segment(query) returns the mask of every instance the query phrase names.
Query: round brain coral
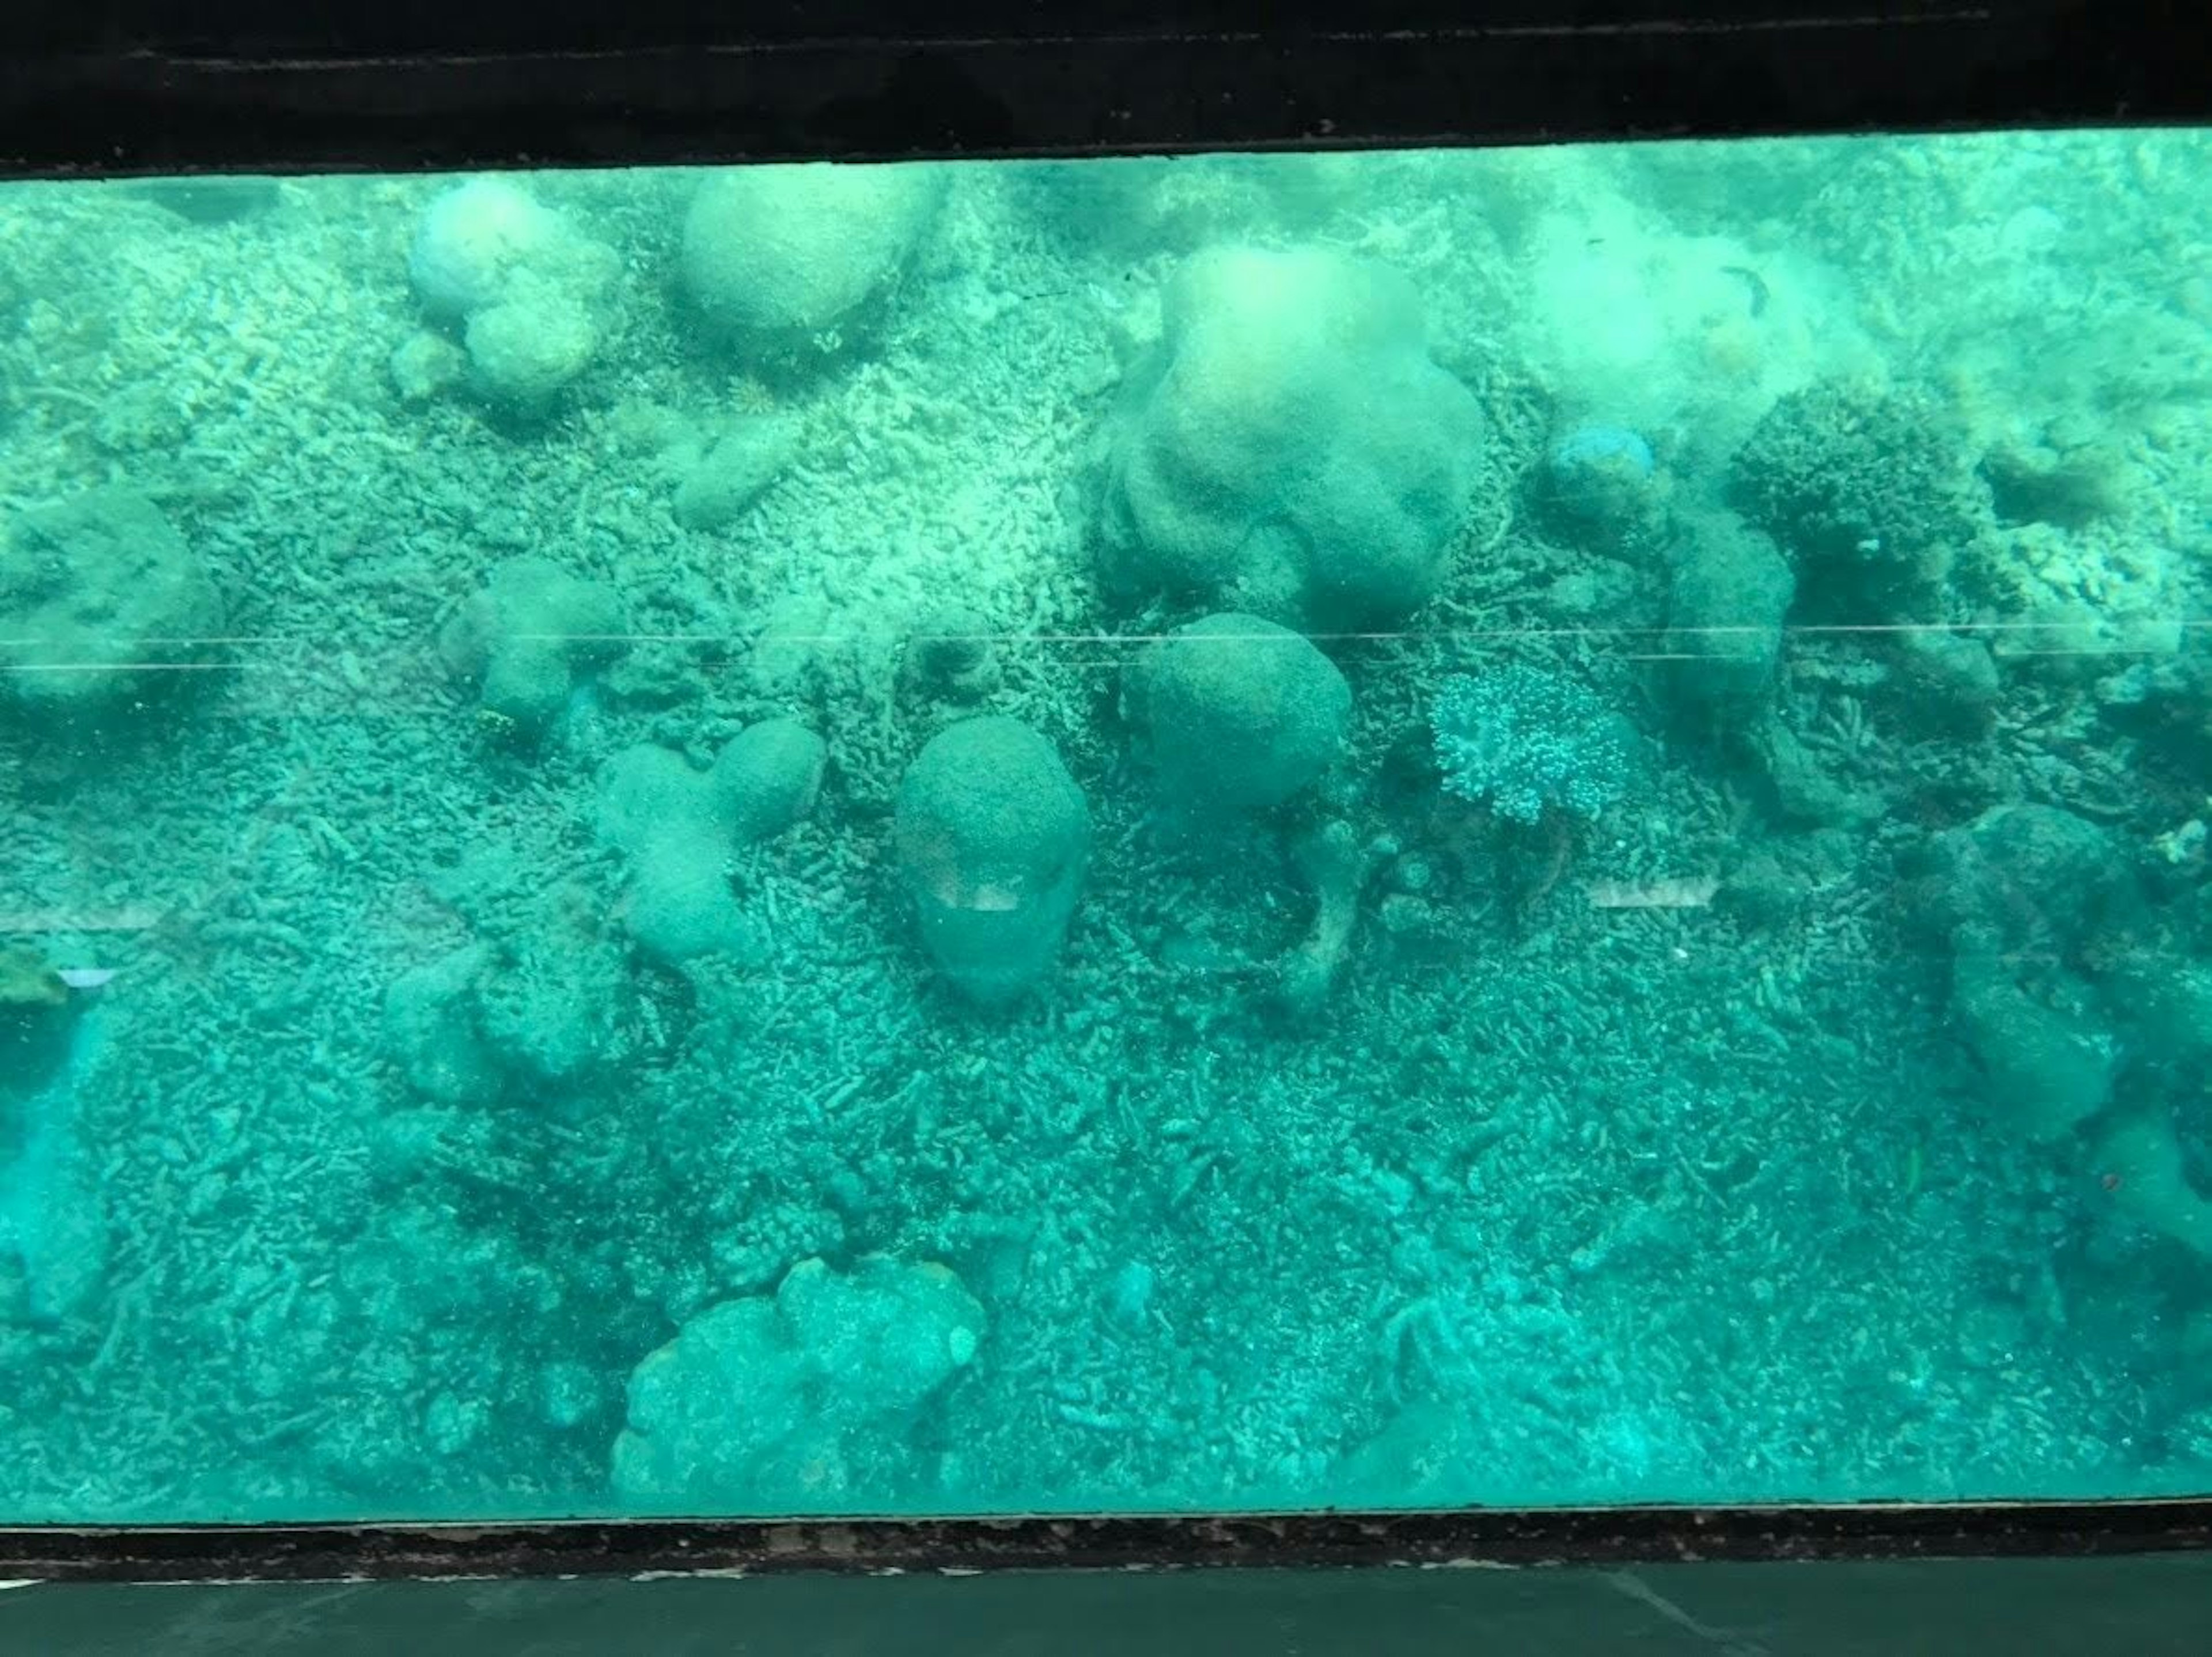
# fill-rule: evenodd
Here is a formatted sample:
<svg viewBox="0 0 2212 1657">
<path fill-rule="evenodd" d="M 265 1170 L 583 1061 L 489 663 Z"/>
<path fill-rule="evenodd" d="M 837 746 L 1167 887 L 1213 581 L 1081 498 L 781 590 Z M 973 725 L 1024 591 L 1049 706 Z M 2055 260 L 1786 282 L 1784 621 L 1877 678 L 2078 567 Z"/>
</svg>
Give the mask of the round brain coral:
<svg viewBox="0 0 2212 1657">
<path fill-rule="evenodd" d="M 897 793 L 893 831 L 894 850 L 903 885 L 915 906 L 924 944 L 947 981 L 971 1000 L 991 1006 L 1017 999 L 1044 975 L 1057 953 L 1078 901 L 1089 850 L 1091 822 L 1085 797 L 1048 741 L 1024 723 L 1000 715 L 957 721 L 933 738 L 909 765 Z"/>
<path fill-rule="evenodd" d="M 1196 807 L 1258 810 L 1279 804 L 1314 782 L 1342 753 L 1352 705 L 1351 691 L 1340 671 L 1313 643 L 1297 633 L 1251 616 L 1227 613 L 1204 618 L 1148 646 L 1132 678 L 1130 704 L 1146 724 L 1163 795 Z"/>
</svg>

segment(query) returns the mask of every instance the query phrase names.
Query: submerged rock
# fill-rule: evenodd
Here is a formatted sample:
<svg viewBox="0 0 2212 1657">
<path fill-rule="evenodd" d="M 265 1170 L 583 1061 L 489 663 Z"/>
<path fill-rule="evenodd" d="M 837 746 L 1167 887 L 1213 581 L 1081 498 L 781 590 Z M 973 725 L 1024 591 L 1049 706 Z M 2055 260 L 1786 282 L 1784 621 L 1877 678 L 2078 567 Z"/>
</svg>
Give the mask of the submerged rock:
<svg viewBox="0 0 2212 1657">
<path fill-rule="evenodd" d="M 793 421 L 775 416 L 745 419 L 723 434 L 682 477 L 672 506 L 677 521 L 687 529 L 712 531 L 735 523 L 789 465 L 798 449 L 798 428 Z"/>
<path fill-rule="evenodd" d="M 45 956 L 28 948 L 0 948 L 0 1099 L 10 1091 L 40 1084 L 66 1059 L 75 1011 L 70 984 Z"/>
<path fill-rule="evenodd" d="M 775 1294 L 725 1302 L 690 1318 L 674 1338 L 643 1359 L 629 1377 L 628 1421 L 612 1451 L 611 1482 L 629 1510 L 708 1512 L 811 1510 L 860 1502 L 879 1507 L 912 1499 L 931 1483 L 926 1457 L 914 1448 L 913 1422 L 928 1401 L 976 1357 L 988 1326 L 982 1308 L 948 1267 L 870 1255 L 844 1274 L 816 1258 L 793 1266 Z"/>
</svg>

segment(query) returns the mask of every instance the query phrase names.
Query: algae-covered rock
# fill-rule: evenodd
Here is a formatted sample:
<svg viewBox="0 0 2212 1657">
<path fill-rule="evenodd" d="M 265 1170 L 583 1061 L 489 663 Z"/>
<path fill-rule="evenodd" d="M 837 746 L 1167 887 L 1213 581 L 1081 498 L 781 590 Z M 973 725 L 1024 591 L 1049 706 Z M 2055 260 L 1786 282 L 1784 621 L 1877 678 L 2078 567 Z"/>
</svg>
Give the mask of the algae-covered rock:
<svg viewBox="0 0 2212 1657">
<path fill-rule="evenodd" d="M 0 531 L 0 698 L 28 724 L 76 736 L 137 712 L 191 680 L 217 649 L 223 630 L 223 606 L 206 566 L 150 501 L 127 487 L 110 484 L 52 505 L 12 514 Z"/>
<path fill-rule="evenodd" d="M 497 567 L 483 590 L 474 595 L 441 635 L 441 647 L 452 671 L 477 683 L 482 709 L 524 743 L 544 737 L 566 709 L 580 678 L 613 659 L 624 648 L 624 626 L 618 602 L 610 588 L 577 577 L 543 557 L 522 555 Z"/>
<path fill-rule="evenodd" d="M 404 402 L 412 404 L 427 403 L 462 384 L 470 372 L 468 355 L 460 346 L 441 333 L 424 329 L 410 335 L 392 353 L 388 363 L 394 386 Z"/>
<path fill-rule="evenodd" d="M 775 1293 L 722 1302 L 691 1317 L 673 1339 L 642 1360 L 629 1378 L 628 1421 L 612 1451 L 612 1484 L 627 1508 L 640 1511 L 806 1511 L 853 1504 L 891 1505 L 916 1497 L 932 1483 L 927 1459 L 914 1447 L 915 1417 L 976 1354 L 987 1328 L 983 1310 L 947 1267 L 868 1256 L 847 1275 L 812 1259 L 792 1268 Z"/>
<path fill-rule="evenodd" d="M 2130 1033 L 2128 982 L 2148 966 L 2139 946 L 2148 921 L 2142 890 L 2124 849 L 2106 830 L 2057 807 L 2016 803 L 1990 809 L 1970 822 L 1937 835 L 1925 853 L 1923 913 L 1948 939 L 1953 953 L 1951 1017 L 1983 1068 L 1991 1103 L 2035 1139 L 2051 1142 L 2068 1135 L 2112 1105 L 2124 1063 L 2139 1057 L 2148 1028 Z"/>
<path fill-rule="evenodd" d="M 572 1087 L 625 1060 L 633 1050 L 629 1029 L 635 992 L 623 954 L 612 942 L 573 927 L 540 925 L 500 941 L 476 985 L 478 1023 L 486 1042 L 507 1071 L 528 1082 Z"/>
<path fill-rule="evenodd" d="M 902 681 L 912 691 L 958 703 L 973 704 L 988 696 L 1000 683 L 1003 675 L 997 646 L 1000 634 L 981 611 L 957 603 L 936 607 L 923 616 L 910 637 L 902 665 Z"/>
<path fill-rule="evenodd" d="M 2014 803 L 1992 808 L 1968 823 L 1937 836 L 1930 849 L 1934 912 L 1951 929 L 1986 929 L 2007 954 L 2050 956 L 2069 962 L 2110 956 L 2143 922 L 2143 895 L 2125 851 L 2106 829 L 2058 807 Z"/>
<path fill-rule="evenodd" d="M 620 912 L 629 933 L 646 954 L 669 965 L 716 952 L 753 959 L 763 945 L 757 926 L 735 900 L 728 867 L 735 849 L 707 774 L 695 769 L 679 754 L 652 744 L 638 744 L 613 756 L 601 773 L 594 810 L 600 838 L 629 854 L 629 880 Z"/>
<path fill-rule="evenodd" d="M 2061 1139 L 2104 1108 L 2110 1101 L 2121 1062 L 2121 1047 L 2092 987 L 2072 975 L 2055 969 L 2035 975 L 2032 988 L 1993 954 L 1970 947 L 1954 959 L 1951 1003 L 1954 1023 L 1982 1065 L 1990 1099 L 2010 1122 L 2039 1143 Z"/>
<path fill-rule="evenodd" d="M 1583 422 L 1560 434 L 1547 452 L 1540 501 L 1575 543 L 1596 550 L 1617 549 L 1632 542 L 1655 516 L 1664 493 L 1650 446 L 1640 434 L 1625 427 Z"/>
<path fill-rule="evenodd" d="M 621 953 L 604 941 L 559 925 L 542 924 L 516 930 L 486 944 L 471 945 L 400 976 L 386 989 L 382 1030 L 385 1052 L 416 1091 L 447 1104 L 488 1103 L 515 1083 L 574 1086 L 629 1057 L 627 1026 L 634 992 Z"/>
<path fill-rule="evenodd" d="M 1895 638 L 1894 657 L 1905 717 L 1923 728 L 1942 735 L 1972 736 L 1985 731 L 1995 716 L 2002 686 L 1997 664 L 1988 646 L 1980 640 L 1942 628 L 1916 628 L 1901 630 Z"/>
<path fill-rule="evenodd" d="M 932 165 L 870 166 L 807 163 L 747 167 L 712 172 L 701 181 L 688 211 L 683 232 L 681 269 L 685 292 L 711 325 L 730 336 L 787 346 L 858 326 L 870 318 L 873 302 L 906 265 L 935 217 L 944 194 L 946 174 Z"/>
<path fill-rule="evenodd" d="M 1378 860 L 1370 847 L 1362 845 L 1350 823 L 1340 819 L 1328 822 L 1300 841 L 1295 851 L 1297 864 L 1315 899 L 1315 918 L 1307 937 L 1279 963 L 1278 994 L 1284 1011 L 1295 1019 L 1307 1021 L 1317 1014 L 1349 959 L 1364 891 Z"/>
<path fill-rule="evenodd" d="M 908 768 L 896 797 L 893 836 L 899 877 L 916 913 L 925 948 L 949 982 L 966 997 L 988 1006 L 1011 1001 L 1040 981 L 1056 956 L 1079 894 L 1090 845 L 1090 816 L 1085 799 L 1048 742 L 1018 719 L 989 715 L 956 723 L 931 740 Z"/>
<path fill-rule="evenodd" d="M 821 787 L 828 756 L 822 737 L 795 719 L 786 717 L 762 720 L 741 731 L 719 752 L 708 777 L 715 807 L 727 824 L 731 839 L 742 847 L 778 835 L 811 814 Z"/>
<path fill-rule="evenodd" d="M 1420 606 L 1441 582 L 1451 536 L 1468 510 L 1477 477 L 1483 423 L 1473 394 L 1429 356 L 1418 297 L 1395 272 L 1331 251 L 1218 248 L 1194 257 L 1177 273 L 1164 299 L 1164 337 L 1134 371 L 1107 433 L 1100 542 L 1109 584 L 1134 596 L 1161 589 L 1194 592 L 1308 631 L 1389 624 Z"/>
<path fill-rule="evenodd" d="M 0 948 L 0 1096 L 16 1084 L 40 1083 L 66 1058 L 74 1011 L 70 986 L 43 955 L 28 948 Z"/>
<path fill-rule="evenodd" d="M 273 210 L 282 201 L 282 185 L 277 178 L 257 175 L 178 175 L 140 179 L 125 187 L 189 223 L 199 226 L 230 224 Z"/>
<path fill-rule="evenodd" d="M 488 963 L 488 951 L 472 945 L 402 974 L 386 989 L 382 1026 L 385 1051 L 413 1087 L 428 1097 L 448 1104 L 495 1098 L 505 1083 L 500 1065 L 480 1029 L 477 987 Z"/>
<path fill-rule="evenodd" d="M 475 312 L 467 319 L 464 337 L 471 382 L 488 400 L 526 413 L 542 410 L 587 367 L 598 346 L 598 327 L 589 310 L 580 302 L 557 293 L 534 293 Z"/>
<path fill-rule="evenodd" d="M 1132 670 L 1127 709 L 1144 729 L 1163 798 L 1193 810 L 1266 809 L 1286 801 L 1316 780 L 1342 754 L 1352 708 L 1351 690 L 1337 666 L 1305 637 L 1254 616 L 1227 613 L 1206 616 L 1149 646 Z"/>
<path fill-rule="evenodd" d="M 2183 1245 L 2203 1260 L 2212 1261 L 2212 1199 L 2191 1180 L 2187 1157 L 2170 1114 L 2139 1109 L 2114 1120 L 2100 1137 L 2095 1155 L 2102 1187 L 2118 1208 L 2143 1227 Z"/>
</svg>

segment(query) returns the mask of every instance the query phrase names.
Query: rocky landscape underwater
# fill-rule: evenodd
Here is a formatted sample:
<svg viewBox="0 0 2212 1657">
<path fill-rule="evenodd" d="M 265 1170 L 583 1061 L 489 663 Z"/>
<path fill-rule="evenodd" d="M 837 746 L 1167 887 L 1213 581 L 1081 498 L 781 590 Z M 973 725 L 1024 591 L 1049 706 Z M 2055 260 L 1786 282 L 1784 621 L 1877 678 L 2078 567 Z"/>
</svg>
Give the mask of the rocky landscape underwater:
<svg viewBox="0 0 2212 1657">
<path fill-rule="evenodd" d="M 5 185 L 0 214 L 0 1522 L 1115 1510 L 2150 1495 L 2212 1485 L 2212 141 L 2179 130 L 1044 162 Z"/>
</svg>

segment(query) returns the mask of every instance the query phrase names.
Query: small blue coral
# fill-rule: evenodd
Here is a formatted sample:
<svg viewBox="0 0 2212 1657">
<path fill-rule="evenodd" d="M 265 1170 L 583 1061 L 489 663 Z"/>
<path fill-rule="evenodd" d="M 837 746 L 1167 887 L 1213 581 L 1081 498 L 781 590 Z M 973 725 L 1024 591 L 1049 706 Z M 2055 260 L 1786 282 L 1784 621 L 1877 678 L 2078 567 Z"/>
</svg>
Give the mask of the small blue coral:
<svg viewBox="0 0 2212 1657">
<path fill-rule="evenodd" d="M 1449 678 L 1437 696 L 1431 715 L 1435 751 L 1447 792 L 1487 804 L 1498 816 L 1516 822 L 1534 825 L 1550 807 L 1573 817 L 1592 819 L 1624 792 L 1633 765 L 1631 737 L 1625 722 L 1584 686 L 1553 673 L 1515 665 Z"/>
<path fill-rule="evenodd" d="M 1649 476 L 1655 471 L 1656 459 L 1647 441 L 1633 429 L 1595 423 L 1576 428 L 1553 447 L 1550 462 L 1555 476 L 1564 481 L 1580 472 L 1619 465 L 1639 476 Z"/>
<path fill-rule="evenodd" d="M 1549 454 L 1547 503 L 1562 519 L 1569 538 L 1593 551 L 1613 552 L 1652 514 L 1658 484 L 1656 458 L 1644 438 L 1632 429 L 1607 425 L 1587 425 L 1577 428 L 1555 444 Z"/>
</svg>

